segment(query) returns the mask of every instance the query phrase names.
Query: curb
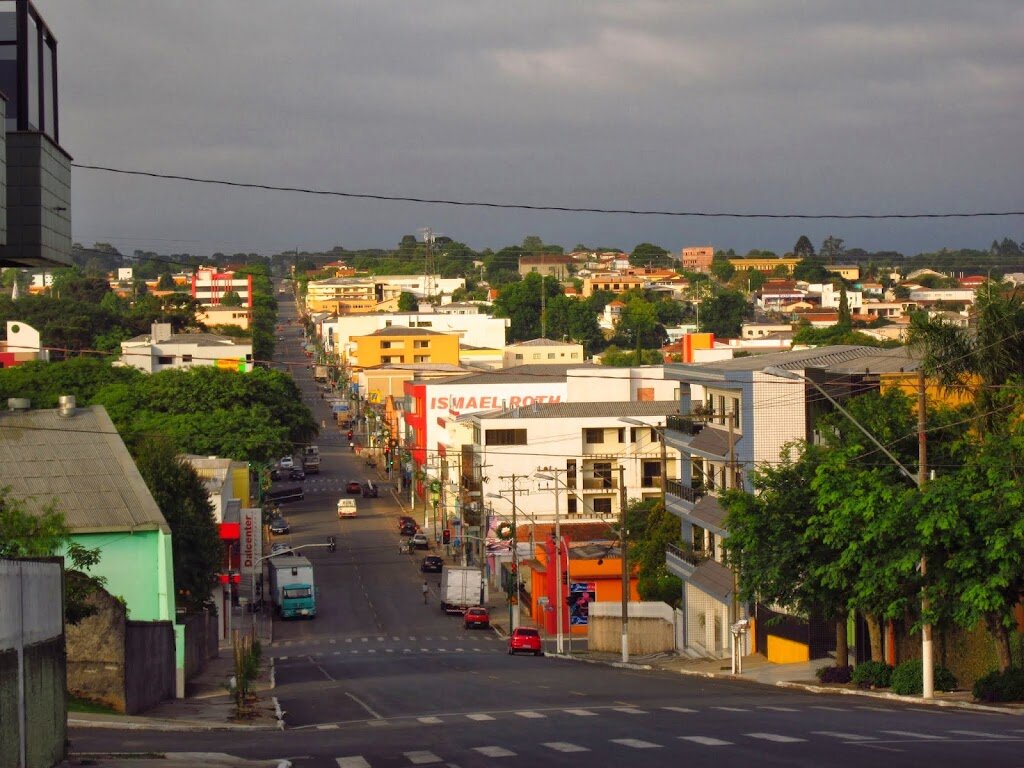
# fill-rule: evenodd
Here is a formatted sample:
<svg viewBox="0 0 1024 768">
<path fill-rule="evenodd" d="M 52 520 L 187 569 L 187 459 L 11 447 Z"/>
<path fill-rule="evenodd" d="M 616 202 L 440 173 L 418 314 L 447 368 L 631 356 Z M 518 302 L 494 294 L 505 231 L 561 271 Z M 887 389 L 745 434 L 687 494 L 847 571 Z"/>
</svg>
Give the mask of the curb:
<svg viewBox="0 0 1024 768">
<path fill-rule="evenodd" d="M 200 721 L 181 720 L 117 721 L 102 721 L 68 717 L 67 722 L 67 727 L 119 730 L 148 730 L 172 732 L 177 731 L 195 732 L 216 731 L 262 731 L 279 730 L 278 725 L 251 725 L 227 723 L 211 723 Z"/>
<path fill-rule="evenodd" d="M 637 671 L 653 671 L 659 669 L 652 665 L 632 662 L 610 661 L 589 658 L 582 655 L 572 655 L 552 653 L 545 652 L 545 657 L 565 661 L 608 666 L 614 668 L 625 669 Z"/>
</svg>

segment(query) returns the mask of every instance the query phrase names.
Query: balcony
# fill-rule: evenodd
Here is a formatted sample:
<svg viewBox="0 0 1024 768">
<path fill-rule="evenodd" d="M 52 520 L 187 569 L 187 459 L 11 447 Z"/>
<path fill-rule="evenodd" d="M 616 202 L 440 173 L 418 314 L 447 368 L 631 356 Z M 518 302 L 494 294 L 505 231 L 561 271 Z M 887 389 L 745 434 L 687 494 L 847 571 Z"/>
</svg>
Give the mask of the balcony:
<svg viewBox="0 0 1024 768">
<path fill-rule="evenodd" d="M 676 431 L 688 436 L 694 436 L 702 430 L 705 424 L 703 420 L 689 416 L 677 415 L 668 415 L 666 425 L 668 429 Z"/>
<path fill-rule="evenodd" d="M 618 489 L 618 481 L 613 478 L 597 477 L 593 478 L 583 478 L 582 485 L 584 491 L 609 491 Z"/>
<path fill-rule="evenodd" d="M 677 497 L 691 505 L 696 504 L 705 494 L 703 490 L 699 490 L 684 484 L 676 480 L 666 480 L 666 492 Z"/>
<path fill-rule="evenodd" d="M 669 543 L 666 547 L 665 561 L 669 571 L 683 579 L 688 579 L 696 570 L 699 565 L 711 557 L 706 553 L 675 545 Z"/>
</svg>

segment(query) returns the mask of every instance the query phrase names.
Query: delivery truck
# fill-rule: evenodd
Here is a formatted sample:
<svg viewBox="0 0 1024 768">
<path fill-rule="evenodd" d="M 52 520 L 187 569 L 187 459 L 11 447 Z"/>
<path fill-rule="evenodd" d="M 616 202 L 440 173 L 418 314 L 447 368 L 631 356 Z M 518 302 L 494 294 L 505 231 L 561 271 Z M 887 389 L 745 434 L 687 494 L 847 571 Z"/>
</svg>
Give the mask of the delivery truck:
<svg viewBox="0 0 1024 768">
<path fill-rule="evenodd" d="M 309 445 L 303 447 L 302 454 L 302 468 L 306 474 L 310 474 L 319 473 L 320 469 L 320 456 L 318 446 L 314 445 Z"/>
<path fill-rule="evenodd" d="M 272 603 L 280 618 L 312 618 L 316 616 L 316 589 L 312 564 L 305 557 L 293 556 L 272 558 L 268 560 Z"/>
<path fill-rule="evenodd" d="M 467 608 L 484 604 L 486 597 L 484 590 L 484 583 L 481 571 L 478 567 L 456 566 L 445 565 L 442 569 L 441 579 L 440 598 L 441 607 L 446 613 L 462 615 Z"/>
</svg>

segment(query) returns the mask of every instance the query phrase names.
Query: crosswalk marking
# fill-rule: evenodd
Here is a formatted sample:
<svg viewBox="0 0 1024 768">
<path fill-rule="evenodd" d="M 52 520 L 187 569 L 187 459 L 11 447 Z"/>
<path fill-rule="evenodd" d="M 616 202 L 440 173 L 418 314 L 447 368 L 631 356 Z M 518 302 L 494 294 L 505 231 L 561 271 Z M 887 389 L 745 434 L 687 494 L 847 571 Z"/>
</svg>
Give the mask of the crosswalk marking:
<svg viewBox="0 0 1024 768">
<path fill-rule="evenodd" d="M 340 727 L 336 724 L 322 724 L 315 727 L 319 730 L 335 730 Z"/>
<path fill-rule="evenodd" d="M 696 736 L 682 736 L 678 739 L 689 741 L 706 746 L 727 746 L 732 745 L 732 742 L 710 737 Z"/>
<path fill-rule="evenodd" d="M 544 746 L 555 751 L 566 753 L 591 751 L 587 748 L 568 742 L 546 742 L 541 745 Z"/>
<path fill-rule="evenodd" d="M 518 711 L 514 713 L 518 716 L 529 719 L 539 719 L 544 718 L 547 716 L 539 712 L 531 711 Z"/>
<path fill-rule="evenodd" d="M 626 738 L 621 739 L 612 739 L 611 742 L 625 746 L 638 749 L 661 748 L 662 745 L 638 739 Z"/>
<path fill-rule="evenodd" d="M 1000 734 L 988 732 L 965 730 L 952 730 L 950 733 L 967 736 L 982 738 L 1003 739 L 1017 740 L 1021 737 L 1004 734 Z"/>
<path fill-rule="evenodd" d="M 917 732 L 898 730 L 884 730 L 881 732 L 889 734 L 924 740 L 943 740 L 948 737 L 944 736 L 930 734 L 925 734 Z"/>
<path fill-rule="evenodd" d="M 875 740 L 876 737 L 850 733 L 830 731 L 812 731 L 811 734 L 826 736 L 852 742 L 871 741 Z"/>
<path fill-rule="evenodd" d="M 765 710 L 781 712 L 796 712 L 800 710 L 794 708 L 778 706 L 759 706 L 758 709 Z"/>
<path fill-rule="evenodd" d="M 474 713 L 470 714 L 467 714 L 466 717 L 471 720 L 478 721 L 491 721 L 495 719 L 493 716 L 487 714 L 481 713 Z"/>
<path fill-rule="evenodd" d="M 499 746 L 484 746 L 472 748 L 475 751 L 492 758 L 514 756 L 516 753 Z"/>
<path fill-rule="evenodd" d="M 424 764 L 441 762 L 441 758 L 429 751 L 412 751 L 403 753 L 406 758 L 413 764 Z"/>
<path fill-rule="evenodd" d="M 688 714 L 697 712 L 697 710 L 689 708 L 684 707 L 670 706 L 662 707 L 662 709 L 669 711 L 680 713 L 684 713 Z"/>
<path fill-rule="evenodd" d="M 418 721 L 425 724 L 438 724 L 442 723 L 442 719 L 440 717 L 432 716 L 424 716 L 416 718 Z"/>
<path fill-rule="evenodd" d="M 565 709 L 564 711 L 570 714 L 583 717 L 588 716 L 596 716 L 596 713 L 589 710 L 583 709 Z"/>
<path fill-rule="evenodd" d="M 746 736 L 757 739 L 779 743 L 793 743 L 807 741 L 805 739 L 778 734 L 758 732 L 744 734 L 747 735 Z"/>
<path fill-rule="evenodd" d="M 613 707 L 612 709 L 615 711 L 626 714 L 638 715 L 639 714 L 646 714 L 646 711 L 637 708 L 629 707 Z"/>
<path fill-rule="evenodd" d="M 351 756 L 347 757 L 340 757 L 336 758 L 336 762 L 339 768 L 370 768 L 370 764 L 361 756 Z"/>
</svg>

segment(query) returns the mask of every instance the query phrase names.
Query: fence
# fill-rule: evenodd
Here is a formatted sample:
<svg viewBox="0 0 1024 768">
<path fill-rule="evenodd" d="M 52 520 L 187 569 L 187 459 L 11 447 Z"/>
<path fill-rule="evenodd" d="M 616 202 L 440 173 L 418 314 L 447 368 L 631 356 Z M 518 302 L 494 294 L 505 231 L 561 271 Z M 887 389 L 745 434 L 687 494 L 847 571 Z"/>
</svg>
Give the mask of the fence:
<svg viewBox="0 0 1024 768">
<path fill-rule="evenodd" d="M 628 606 L 629 630 L 629 649 L 631 654 L 640 656 L 673 651 L 676 647 L 674 610 L 668 604 L 661 602 L 630 602 Z M 620 602 L 592 602 L 589 607 L 588 649 L 592 651 L 605 652 L 617 652 L 621 650 L 622 623 Z"/>
</svg>

